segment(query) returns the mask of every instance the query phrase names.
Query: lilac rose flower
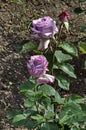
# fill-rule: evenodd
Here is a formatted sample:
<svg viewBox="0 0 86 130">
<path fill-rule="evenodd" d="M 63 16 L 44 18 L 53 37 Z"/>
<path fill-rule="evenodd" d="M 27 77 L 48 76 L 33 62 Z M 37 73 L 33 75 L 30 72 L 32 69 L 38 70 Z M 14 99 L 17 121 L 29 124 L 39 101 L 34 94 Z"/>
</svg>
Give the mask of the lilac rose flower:
<svg viewBox="0 0 86 130">
<path fill-rule="evenodd" d="M 32 25 L 32 27 L 33 25 L 32 30 L 34 33 L 31 37 L 34 39 L 41 39 L 40 42 L 38 49 L 41 50 L 46 49 L 47 48 L 50 41 L 49 39 L 53 37 L 54 37 L 54 35 L 58 32 L 58 28 L 57 28 L 55 20 L 54 22 L 53 19 L 48 16 L 45 16 L 45 17 L 34 20 L 33 19 Z"/>
<path fill-rule="evenodd" d="M 32 76 L 36 78 L 40 77 L 45 74 L 48 69 L 47 70 L 48 63 L 47 59 L 42 55 L 34 55 L 33 57 L 32 55 L 30 59 L 27 63 L 27 67 L 29 72 Z"/>
<path fill-rule="evenodd" d="M 39 83 L 53 83 L 55 79 L 55 77 L 51 75 L 47 74 L 44 74 L 44 75 L 38 78 L 37 81 Z"/>
<path fill-rule="evenodd" d="M 33 26 L 32 31 L 33 31 L 37 34 L 39 35 L 37 36 L 36 34 L 36 38 L 37 37 L 40 38 L 38 37 L 42 38 L 48 39 L 52 37 L 58 32 L 58 28 L 57 28 L 55 20 L 54 22 L 53 19 L 48 16 L 45 16 L 45 17 L 34 20 L 33 20 L 32 24 Z"/>
</svg>

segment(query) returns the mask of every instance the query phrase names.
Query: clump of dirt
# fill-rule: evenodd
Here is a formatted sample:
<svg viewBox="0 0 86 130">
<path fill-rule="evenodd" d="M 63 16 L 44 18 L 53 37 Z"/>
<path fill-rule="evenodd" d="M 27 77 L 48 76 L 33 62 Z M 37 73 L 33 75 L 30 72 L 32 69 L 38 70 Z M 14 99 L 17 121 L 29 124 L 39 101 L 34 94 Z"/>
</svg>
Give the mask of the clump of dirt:
<svg viewBox="0 0 86 130">
<path fill-rule="evenodd" d="M 81 26 L 86 23 L 86 16 L 84 12 L 79 15 L 75 14 L 73 10 L 77 5 L 77 7 L 81 6 L 81 8 L 85 8 L 86 2 L 81 2 L 83 3 L 79 5 L 78 0 L 50 0 L 26 0 L 22 3 L 21 1 L 13 2 L 10 1 L 12 0 L 1 0 L 0 3 L 0 129 L 3 130 L 24 130 L 24 128 L 14 128 L 6 118 L 6 114 L 9 112 L 7 111 L 18 108 L 22 108 L 22 96 L 18 91 L 18 86 L 22 83 L 28 79 L 29 75 L 26 67 L 26 63 L 31 53 L 27 52 L 22 53 L 24 54 L 19 54 L 18 51 L 18 45 L 22 40 L 27 39 L 28 39 L 29 33 L 28 25 L 30 24 L 32 20 L 40 17 L 49 15 L 51 17 L 56 20 L 59 13 L 66 9 L 67 10 L 69 10 L 70 30 L 70 32 L 62 37 L 62 38 L 72 42 L 77 45 L 79 39 L 86 36 L 85 32 L 80 30 Z M 73 63 L 74 64 L 77 77 L 77 79 L 71 81 L 70 91 L 64 91 L 58 88 L 58 90 L 61 94 L 76 93 L 81 95 L 85 97 L 86 95 L 86 73 L 83 67 L 84 60 L 86 59 L 86 55 L 84 55 L 80 54 L 78 58 L 74 58 Z"/>
</svg>

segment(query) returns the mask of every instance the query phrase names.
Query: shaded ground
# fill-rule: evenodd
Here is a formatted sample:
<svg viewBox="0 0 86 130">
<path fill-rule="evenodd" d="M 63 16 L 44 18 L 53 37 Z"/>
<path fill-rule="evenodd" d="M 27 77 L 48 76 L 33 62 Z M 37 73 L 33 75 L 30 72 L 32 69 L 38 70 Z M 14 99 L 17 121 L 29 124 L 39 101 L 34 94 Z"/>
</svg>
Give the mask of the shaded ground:
<svg viewBox="0 0 86 130">
<path fill-rule="evenodd" d="M 77 0 L 26 0 L 26 3 L 21 4 L 23 3 L 17 2 L 18 3 L 8 2 L 11 0 L 0 0 L 0 130 L 25 130 L 22 128 L 14 128 L 5 117 L 8 111 L 11 109 L 22 107 L 22 98 L 21 94 L 18 93 L 18 87 L 20 84 L 28 79 L 29 75 L 27 71 L 26 64 L 27 60 L 29 57 L 29 52 L 21 54 L 18 53 L 18 43 L 24 39 L 28 39 L 29 34 L 29 30 L 27 28 L 28 25 L 33 19 L 44 16 L 44 15 L 48 15 L 55 19 L 56 19 L 59 13 L 63 10 L 68 9 L 70 14 L 70 33 L 67 34 L 67 36 L 63 36 L 62 38 L 70 41 L 77 45 L 77 42 L 79 38 L 86 37 L 86 32 L 80 31 L 80 27 L 84 24 L 86 23 L 86 15 L 84 12 L 79 15 L 74 14 L 73 9 L 77 6 L 81 6 L 82 10 L 86 8 L 86 2 L 85 2 L 80 5 Z M 62 95 L 64 94 L 73 93 L 77 93 L 85 97 L 86 95 L 86 73 L 83 67 L 84 60 L 86 59 L 86 55 L 84 55 L 80 54 L 79 58 L 74 58 L 73 65 L 74 63 L 77 76 L 77 80 L 75 80 L 71 81 L 70 91 L 68 92 L 58 89 L 61 93 Z"/>
</svg>

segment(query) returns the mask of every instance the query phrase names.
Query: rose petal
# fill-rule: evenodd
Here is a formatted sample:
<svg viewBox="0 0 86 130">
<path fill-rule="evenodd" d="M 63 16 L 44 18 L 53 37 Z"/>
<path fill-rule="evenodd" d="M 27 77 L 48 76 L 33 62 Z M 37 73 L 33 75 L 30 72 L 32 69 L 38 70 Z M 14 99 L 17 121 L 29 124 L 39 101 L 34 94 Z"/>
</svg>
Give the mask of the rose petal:
<svg viewBox="0 0 86 130">
<path fill-rule="evenodd" d="M 36 28 L 32 28 L 30 29 L 36 33 L 40 33 L 41 32 L 35 29 Z"/>
<path fill-rule="evenodd" d="M 36 40 L 40 39 L 40 36 L 37 34 L 33 34 L 29 37 L 31 38 L 29 39 Z"/>
<path fill-rule="evenodd" d="M 44 75 L 38 78 L 37 81 L 39 83 L 53 83 L 55 79 L 55 77 L 51 75 L 47 74 L 44 74 Z"/>
</svg>

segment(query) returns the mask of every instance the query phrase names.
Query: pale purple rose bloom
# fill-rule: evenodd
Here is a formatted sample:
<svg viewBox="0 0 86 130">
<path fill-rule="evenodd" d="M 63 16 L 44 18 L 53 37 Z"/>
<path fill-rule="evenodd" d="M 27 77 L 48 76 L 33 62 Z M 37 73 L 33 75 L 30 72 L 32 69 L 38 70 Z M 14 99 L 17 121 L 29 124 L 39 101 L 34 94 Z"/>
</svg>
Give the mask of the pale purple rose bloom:
<svg viewBox="0 0 86 130">
<path fill-rule="evenodd" d="M 58 32 L 58 28 L 57 28 L 55 20 L 54 22 L 53 19 L 48 16 L 45 16 L 45 17 L 34 20 L 33 20 L 32 24 L 33 26 L 32 31 L 33 31 L 37 34 L 38 34 L 38 38 L 41 37 L 39 38 L 43 38 L 47 39 L 51 38 Z M 37 35 L 35 36 L 37 37 Z"/>
<path fill-rule="evenodd" d="M 39 39 L 40 41 L 40 43 L 38 49 L 41 50 L 46 49 L 47 48 L 50 41 L 49 40 L 49 39 L 54 37 L 54 35 L 58 32 L 58 28 L 57 28 L 55 20 L 54 22 L 53 19 L 48 16 L 45 16 L 45 17 L 34 20 L 33 19 L 32 25 L 32 27 L 33 25 L 32 30 L 34 33 L 35 34 L 31 35 L 32 39 Z"/>
<path fill-rule="evenodd" d="M 44 74 L 44 75 L 38 78 L 37 81 L 39 83 L 53 83 L 55 79 L 55 77 L 51 75 L 47 74 Z"/>
<path fill-rule="evenodd" d="M 48 66 L 48 62 L 46 58 L 42 55 L 33 55 L 35 56 L 31 56 L 30 60 L 28 60 L 27 65 L 28 70 L 31 75 L 36 78 L 37 78 L 45 74 L 48 69 L 47 66 Z"/>
</svg>

